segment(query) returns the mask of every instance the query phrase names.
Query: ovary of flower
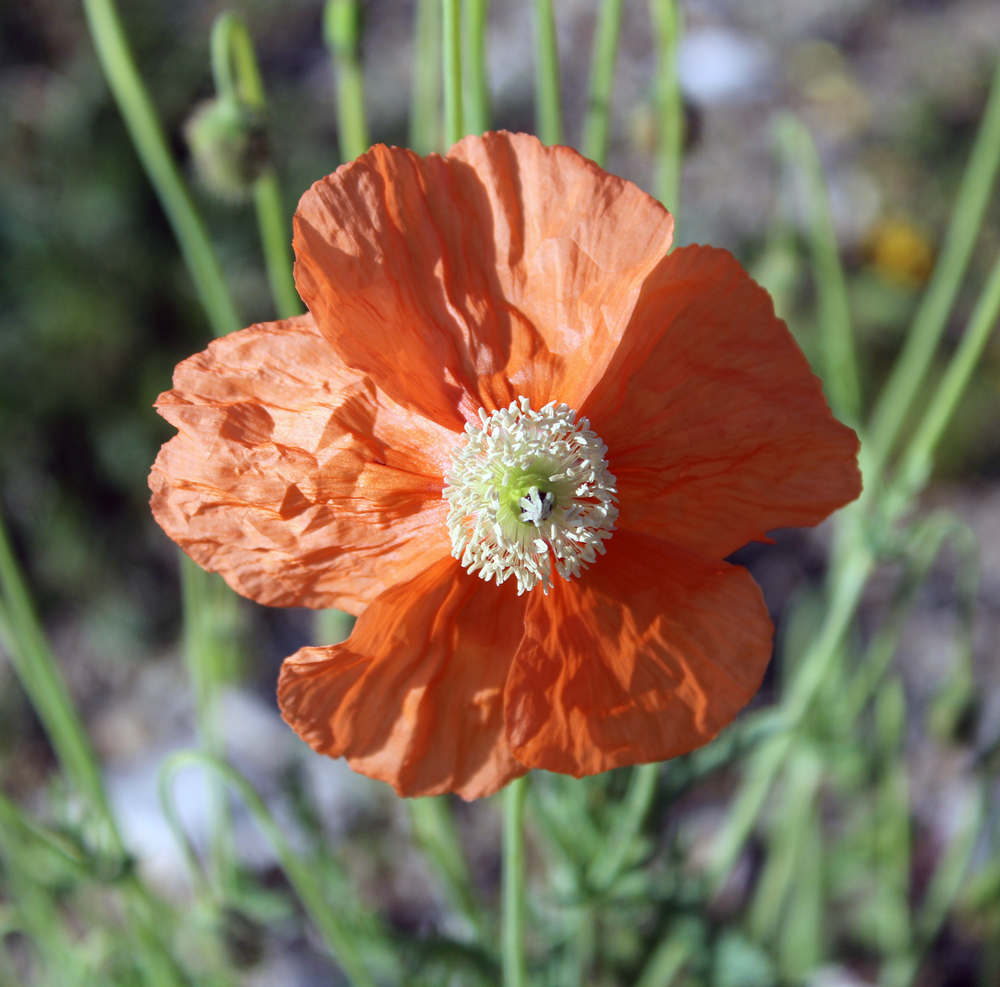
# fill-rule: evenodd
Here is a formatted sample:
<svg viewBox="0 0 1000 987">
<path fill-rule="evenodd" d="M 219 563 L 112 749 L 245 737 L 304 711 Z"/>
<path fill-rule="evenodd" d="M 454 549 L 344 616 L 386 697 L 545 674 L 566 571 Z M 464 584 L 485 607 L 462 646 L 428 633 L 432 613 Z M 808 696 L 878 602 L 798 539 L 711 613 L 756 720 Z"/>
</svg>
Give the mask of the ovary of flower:
<svg viewBox="0 0 1000 987">
<path fill-rule="evenodd" d="M 553 562 L 557 573 L 567 580 L 577 575 L 605 551 L 604 541 L 611 537 L 617 517 L 615 477 L 609 472 L 604 443 L 590 430 L 588 419 L 576 420 L 576 412 L 564 404 L 549 403 L 540 410 L 531 410 L 529 398 L 523 397 L 492 414 L 479 410 L 479 422 L 465 425 L 466 440 L 452 453 L 452 465 L 443 494 L 451 506 L 447 520 L 452 544 L 452 554 L 470 572 L 500 584 L 513 575 L 520 594 L 540 584 L 545 594 L 551 585 Z"/>
</svg>

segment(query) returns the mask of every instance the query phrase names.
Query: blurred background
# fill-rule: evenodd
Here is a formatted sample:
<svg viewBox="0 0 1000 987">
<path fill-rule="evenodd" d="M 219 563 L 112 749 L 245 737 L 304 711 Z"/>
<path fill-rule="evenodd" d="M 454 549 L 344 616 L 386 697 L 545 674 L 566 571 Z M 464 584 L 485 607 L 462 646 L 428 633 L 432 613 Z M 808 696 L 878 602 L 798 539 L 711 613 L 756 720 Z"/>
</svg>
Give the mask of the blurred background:
<svg viewBox="0 0 1000 987">
<path fill-rule="evenodd" d="M 0 5 L 0 506 L 75 703 L 98 751 L 121 826 L 147 880 L 172 901 L 189 894 L 182 858 L 157 800 L 157 776 L 165 755 L 196 742 L 194 707 L 180 650 L 181 614 L 177 553 L 149 515 L 146 476 L 159 446 L 172 432 L 150 408 L 179 360 L 204 347 L 211 335 L 171 233 L 106 87 L 80 6 L 70 0 L 1 0 Z M 772 290 L 778 308 L 810 357 L 815 356 L 815 290 L 803 249 L 795 189 L 775 157 L 774 113 L 789 109 L 808 125 L 821 151 L 857 336 L 866 402 L 878 392 L 931 272 L 1000 50 L 1000 6 L 993 0 L 688 0 L 679 62 L 687 128 L 679 240 L 728 247 Z M 917 592 L 892 661 L 908 711 L 897 755 L 907 774 L 906 899 L 919 900 L 940 853 L 961 821 L 969 779 L 1000 731 L 1000 337 L 993 337 L 948 434 L 921 511 L 948 509 L 964 521 L 979 552 L 977 583 L 961 553 L 946 548 Z M 241 13 L 254 39 L 269 99 L 268 141 L 289 216 L 300 193 L 339 164 L 334 73 L 323 41 L 319 0 L 247 0 L 226 6 L 203 0 L 129 0 L 120 10 L 144 78 L 206 219 L 245 324 L 274 317 L 251 208 L 215 196 L 194 171 L 184 134 L 186 121 L 212 90 L 208 43 L 213 19 L 226 8 Z M 412 823 L 390 789 L 310 754 L 278 718 L 273 689 L 281 659 L 325 633 L 306 611 L 269 611 L 242 601 L 229 607 L 233 665 L 221 712 L 227 750 L 290 829 L 347 849 L 345 864 L 361 894 L 397 932 L 429 937 L 451 929 L 447 903 L 428 863 L 413 850 Z M 868 830 L 854 827 L 853 788 L 833 785 L 821 808 L 837 837 L 816 852 L 839 854 L 822 894 L 820 951 L 798 972 L 782 960 L 780 931 L 752 911 L 770 830 L 751 841 L 723 889 L 700 903 L 712 947 L 685 982 L 734 987 L 787 983 L 855 987 L 879 983 L 879 893 L 869 888 Z M 255 877 L 237 982 L 264 985 L 335 985 L 344 982 L 290 905 L 272 851 L 238 811 L 235 822 L 241 865 Z M 646 3 L 626 0 L 613 98 L 608 168 L 652 191 L 656 134 L 655 59 Z M 371 139 L 395 145 L 409 143 L 414 5 L 402 0 L 367 0 L 361 45 Z M 1000 877 L 971 887 L 939 929 L 914 981 L 923 985 L 994 987 L 1000 980 Z M 18 802 L 51 817 L 54 760 L 44 734 L 8 665 L 0 661 L 0 788 Z M 532 4 L 492 0 L 488 52 L 495 127 L 534 129 Z M 789 602 L 806 600 L 823 579 L 829 530 L 780 533 L 776 545 L 739 552 L 763 587 L 782 640 L 819 620 L 800 604 L 796 623 L 784 619 Z M 728 809 L 737 774 L 723 769 L 650 816 L 651 840 L 664 836 L 690 872 Z M 593 0 L 555 0 L 567 143 L 580 141 L 598 3 Z M 609 931 L 586 984 L 632 983 L 661 913 L 651 904 Z M 496 898 L 499 876 L 499 822 L 495 806 L 486 802 L 454 808 L 477 888 L 487 902 Z M 1000 244 L 1000 201 L 994 197 L 941 357 L 950 353 Z M 968 631 L 975 697 L 943 732 L 932 729 L 935 702 L 953 671 L 951 657 Z M 865 594 L 856 635 L 860 648 L 889 611 L 897 572 L 884 565 Z M 197 842 L 207 837 L 208 804 L 202 785 L 178 785 L 178 809 Z M 26 983 L 33 982 L 31 952 L 11 934 L 4 942 Z M 621 789 L 612 778 L 590 795 L 597 806 Z M 772 673 L 757 704 L 773 701 L 781 670 Z M 852 769 L 848 750 L 834 771 Z M 998 800 L 994 758 L 990 799 Z"/>
</svg>

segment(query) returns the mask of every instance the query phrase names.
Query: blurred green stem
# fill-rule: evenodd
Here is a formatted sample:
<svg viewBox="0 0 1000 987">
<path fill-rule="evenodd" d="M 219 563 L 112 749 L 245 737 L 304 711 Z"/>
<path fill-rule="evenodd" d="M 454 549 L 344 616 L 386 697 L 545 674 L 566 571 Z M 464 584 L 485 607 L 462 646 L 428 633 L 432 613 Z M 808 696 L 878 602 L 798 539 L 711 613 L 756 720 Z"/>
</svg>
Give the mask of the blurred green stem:
<svg viewBox="0 0 1000 987">
<path fill-rule="evenodd" d="M 480 942 L 489 946 L 489 929 L 476 902 L 469 873 L 462 852 L 447 796 L 413 798 L 407 801 L 414 830 L 419 845 L 439 876 L 450 904 L 471 926 Z"/>
<path fill-rule="evenodd" d="M 675 225 L 674 236 L 676 240 L 679 221 L 680 193 L 684 136 L 684 112 L 678 75 L 678 53 L 683 27 L 682 13 L 676 0 L 650 0 L 649 5 L 657 53 L 656 99 L 657 103 L 657 147 L 655 167 L 655 190 L 659 199 L 674 216 Z"/>
<path fill-rule="evenodd" d="M 809 130 L 791 114 L 782 114 L 776 122 L 776 135 L 787 159 L 802 178 L 805 195 L 806 219 L 812 263 L 815 274 L 819 308 L 820 336 L 824 365 L 823 377 L 832 409 L 838 417 L 857 430 L 861 419 L 861 392 L 846 284 L 831 213 L 828 189 L 818 151 Z"/>
<path fill-rule="evenodd" d="M 594 862 L 589 877 L 589 883 L 597 890 L 604 891 L 612 884 L 628 863 L 638 837 L 652 806 L 661 766 L 658 762 L 634 767 L 629 778 L 629 784 L 618 816 L 601 854 Z"/>
<path fill-rule="evenodd" d="M 623 7 L 623 0 L 603 0 L 599 14 L 593 49 L 590 88 L 587 112 L 584 123 L 583 154 L 602 166 L 606 163 L 609 138 L 610 109 L 618 51 Z"/>
<path fill-rule="evenodd" d="M 360 58 L 361 8 L 357 0 L 327 0 L 324 10 L 323 29 L 325 43 L 331 56 L 336 80 L 336 93 L 341 157 L 345 161 L 353 160 L 368 150 L 371 145 L 368 132 L 365 109 L 363 70 Z"/>
<path fill-rule="evenodd" d="M 535 0 L 536 76 L 535 102 L 537 135 L 544 145 L 560 145 L 563 140 L 562 126 L 560 74 L 556 26 L 552 0 Z"/>
<path fill-rule="evenodd" d="M 510 782 L 503 794 L 503 987 L 527 987 L 527 973 L 524 942 L 525 902 L 525 876 L 524 809 L 528 786 L 528 774 Z"/>
<path fill-rule="evenodd" d="M 291 232 L 274 167 L 269 163 L 255 180 L 253 192 L 258 227 L 270 289 L 279 317 L 285 319 L 301 314 L 303 310 L 292 276 Z M 228 12 L 220 15 L 213 25 L 211 44 L 212 67 L 216 89 L 220 99 L 234 100 L 259 117 L 265 117 L 267 110 L 266 95 L 250 36 L 242 20 L 234 14 Z"/>
<path fill-rule="evenodd" d="M 229 764 L 207 753 L 194 751 L 183 751 L 169 757 L 162 766 L 159 783 L 160 801 L 175 834 L 183 847 L 187 840 L 172 800 L 171 785 L 177 772 L 191 764 L 199 764 L 208 768 L 236 791 L 259 828 L 273 848 L 284 873 L 307 914 L 322 936 L 353 987 L 377 987 L 376 982 L 368 970 L 357 944 L 357 937 L 327 901 L 315 870 L 292 850 L 283 833 L 264 802 L 250 783 Z M 193 857 L 194 850 L 189 845 L 184 848 L 188 858 Z"/>
<path fill-rule="evenodd" d="M 242 324 L 205 229 L 171 154 L 151 101 L 138 73 L 113 0 L 82 0 L 97 53 L 107 79 L 148 176 L 156 191 L 177 239 L 196 290 L 215 335 L 222 335 L 240 328 Z"/>
<path fill-rule="evenodd" d="M 421 155 L 426 155 L 438 149 L 441 136 L 440 111 L 442 66 L 441 59 L 441 0 L 416 0 L 414 38 L 413 86 L 411 104 L 409 141 L 411 147 Z"/>
<path fill-rule="evenodd" d="M 465 91 L 464 105 L 464 133 L 480 135 L 490 129 L 491 113 L 487 56 L 487 35 L 489 15 L 489 0 L 464 0 L 463 11 Z"/>
<path fill-rule="evenodd" d="M 15 559 L 2 519 L 0 519 L 0 639 L 17 676 L 44 728 L 63 770 L 103 823 L 114 853 L 124 854 L 124 846 L 109 805 L 96 756 L 78 716 L 62 676 L 34 610 L 23 576 Z"/>
<path fill-rule="evenodd" d="M 209 754 L 220 759 L 225 757 L 225 741 L 222 729 L 222 692 L 230 672 L 223 642 L 217 626 L 216 606 L 222 602 L 219 591 L 231 595 L 219 577 L 202 569 L 185 554 L 179 552 L 181 564 L 182 605 L 185 661 L 194 693 L 196 718 L 201 746 Z M 209 796 L 211 839 L 209 858 L 216 888 L 223 894 L 229 890 L 234 871 L 232 824 L 225 787 L 214 777 L 210 779 Z"/>
<path fill-rule="evenodd" d="M 444 80 L 445 144 L 450 147 L 464 136 L 463 124 L 462 61 L 461 26 L 461 0 L 442 0 L 443 66 Z"/>
<path fill-rule="evenodd" d="M 984 114 L 959 190 L 940 256 L 900 355 L 875 405 L 868 430 L 866 485 L 866 500 L 873 495 L 880 475 L 893 450 L 918 393 L 925 380 L 969 262 L 1000 164 L 1000 64 L 998 60 Z"/>
</svg>

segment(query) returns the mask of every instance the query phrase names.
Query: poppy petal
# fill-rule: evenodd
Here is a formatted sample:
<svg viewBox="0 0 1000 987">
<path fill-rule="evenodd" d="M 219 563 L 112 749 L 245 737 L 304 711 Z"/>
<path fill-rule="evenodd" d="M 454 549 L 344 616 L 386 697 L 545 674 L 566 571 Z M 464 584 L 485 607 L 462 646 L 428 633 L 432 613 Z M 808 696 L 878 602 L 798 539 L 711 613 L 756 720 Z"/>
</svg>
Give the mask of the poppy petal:
<svg viewBox="0 0 1000 987">
<path fill-rule="evenodd" d="M 442 479 L 456 435 L 394 404 L 360 373 L 348 370 L 309 317 L 256 325 L 214 341 L 206 350 L 178 365 L 173 389 L 158 398 L 158 411 L 180 431 L 160 452 L 150 475 L 153 514 L 170 537 L 204 568 L 221 573 L 235 590 L 259 602 L 279 606 L 338 607 L 357 614 L 388 585 L 404 580 L 450 552 Z"/>
<path fill-rule="evenodd" d="M 734 718 L 758 688 L 771 653 L 772 627 L 759 589 L 745 569 L 704 559 L 651 537 L 618 530 L 608 544 L 608 551 L 579 580 L 557 580 L 547 596 L 532 592 L 525 615 L 526 637 L 517 653 L 506 690 L 507 737 L 515 757 L 526 765 L 579 776 L 630 764 L 669 759 L 707 743 Z"/>
<path fill-rule="evenodd" d="M 393 785 L 400 795 L 419 796 L 454 791 L 468 800 L 488 795 L 527 770 L 513 758 L 504 736 L 503 687 L 523 632 L 524 598 L 518 598 L 511 582 L 498 587 L 466 573 L 455 560 L 445 558 L 406 584 L 387 589 L 360 617 L 349 640 L 337 646 L 303 649 L 283 663 L 277 694 L 284 719 L 320 754 L 346 757 L 355 770 Z"/>
<path fill-rule="evenodd" d="M 609 448 L 609 462 L 618 482 L 619 526 L 648 533 L 709 557 L 721 558 L 778 527 L 814 525 L 859 494 L 861 482 L 856 460 L 859 444 L 854 432 L 834 419 L 823 396 L 821 385 L 783 322 L 774 315 L 771 299 L 726 250 L 694 246 L 676 250 L 648 279 L 616 357 L 582 410 Z"/>
<path fill-rule="evenodd" d="M 568 147 L 546 147 L 529 135 L 494 133 L 461 141 L 447 155 L 422 158 L 405 149 L 379 146 L 318 182 L 302 197 L 295 218 L 296 284 L 320 328 L 348 365 L 364 372 L 395 401 L 457 431 L 482 407 L 491 412 L 524 395 L 536 408 L 556 399 L 577 408 L 609 362 L 645 279 L 670 247 L 673 220 L 662 206 L 631 183 L 608 174 Z"/>
</svg>

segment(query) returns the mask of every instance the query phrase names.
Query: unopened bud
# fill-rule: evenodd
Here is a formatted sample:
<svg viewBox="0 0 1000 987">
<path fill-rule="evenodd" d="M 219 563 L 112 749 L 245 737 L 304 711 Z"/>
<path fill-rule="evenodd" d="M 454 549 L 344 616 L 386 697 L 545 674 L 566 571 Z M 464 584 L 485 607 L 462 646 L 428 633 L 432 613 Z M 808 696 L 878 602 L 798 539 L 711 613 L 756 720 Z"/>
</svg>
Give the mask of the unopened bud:
<svg viewBox="0 0 1000 987">
<path fill-rule="evenodd" d="M 260 116 L 232 99 L 212 99 L 201 104 L 190 117 L 185 127 L 185 135 L 192 154 L 196 174 L 203 185 L 210 192 L 229 201 L 242 201 L 249 196 L 254 182 L 266 167 L 268 162 L 265 130 Z"/>
</svg>

